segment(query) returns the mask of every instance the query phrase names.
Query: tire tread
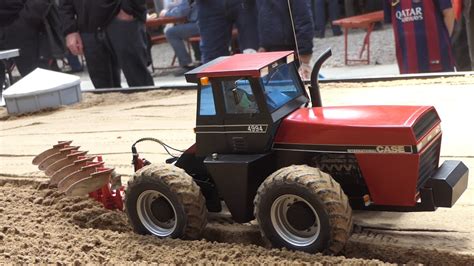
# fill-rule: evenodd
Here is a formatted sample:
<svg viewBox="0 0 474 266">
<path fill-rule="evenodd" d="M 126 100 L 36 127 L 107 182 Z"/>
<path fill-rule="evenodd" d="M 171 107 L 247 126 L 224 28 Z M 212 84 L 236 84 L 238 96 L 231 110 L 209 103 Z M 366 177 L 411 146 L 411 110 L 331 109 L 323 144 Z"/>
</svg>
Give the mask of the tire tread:
<svg viewBox="0 0 474 266">
<path fill-rule="evenodd" d="M 310 167 L 306 165 L 294 165 L 280 169 L 275 172 L 266 179 L 258 189 L 254 202 L 255 207 L 254 214 L 260 224 L 262 218 L 258 216 L 260 202 L 271 186 L 277 186 L 280 184 L 293 184 L 305 187 L 314 195 L 318 197 L 325 207 L 329 218 L 330 228 L 330 237 L 328 247 L 322 251 L 326 254 L 336 254 L 340 252 L 349 238 L 352 230 L 352 210 L 348 202 L 348 199 L 340 186 L 330 175 L 323 172 L 316 168 Z M 261 231 L 263 238 L 268 240 L 262 229 Z"/>
<path fill-rule="evenodd" d="M 125 200 L 126 202 L 128 191 L 143 183 L 160 182 L 166 185 L 177 197 L 180 203 L 183 205 L 187 220 L 181 238 L 188 239 L 198 239 L 207 223 L 207 209 L 205 203 L 205 199 L 200 190 L 200 188 L 188 174 L 183 170 L 170 164 L 151 164 L 137 171 L 132 179 L 128 183 L 128 187 L 126 191 Z M 132 224 L 132 226 L 137 233 L 145 233 L 139 228 L 138 228 Z"/>
</svg>

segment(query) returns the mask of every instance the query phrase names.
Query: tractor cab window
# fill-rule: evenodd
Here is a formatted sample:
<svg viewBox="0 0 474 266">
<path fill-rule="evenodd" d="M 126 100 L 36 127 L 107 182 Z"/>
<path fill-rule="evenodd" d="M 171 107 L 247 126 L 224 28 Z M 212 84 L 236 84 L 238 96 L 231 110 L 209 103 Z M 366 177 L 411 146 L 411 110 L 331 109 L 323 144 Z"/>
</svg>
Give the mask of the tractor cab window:
<svg viewBox="0 0 474 266">
<path fill-rule="evenodd" d="M 200 94 L 200 100 L 199 115 L 205 116 L 216 115 L 216 111 L 214 103 L 214 99 L 213 94 L 212 87 L 209 83 L 209 85 L 204 85 L 201 87 Z"/>
<path fill-rule="evenodd" d="M 255 113 L 259 112 L 256 100 L 253 94 L 251 87 L 250 81 L 245 78 L 241 78 L 236 80 L 228 80 L 222 81 L 222 87 L 224 96 L 226 112 L 230 114 Z"/>
<path fill-rule="evenodd" d="M 266 101 L 270 112 L 272 112 L 276 110 L 288 102 L 294 99 L 303 94 L 303 89 L 304 89 L 299 81 L 298 74 L 296 70 L 292 64 L 282 64 L 274 68 L 266 75 L 260 78 L 263 84 Z"/>
</svg>

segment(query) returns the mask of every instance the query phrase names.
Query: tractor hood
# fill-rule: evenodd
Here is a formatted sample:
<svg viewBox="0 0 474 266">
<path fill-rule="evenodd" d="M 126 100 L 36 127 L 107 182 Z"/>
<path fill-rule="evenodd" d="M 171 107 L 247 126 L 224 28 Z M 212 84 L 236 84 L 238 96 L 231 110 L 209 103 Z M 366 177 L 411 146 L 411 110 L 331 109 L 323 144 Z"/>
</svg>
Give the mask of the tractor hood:
<svg viewBox="0 0 474 266">
<path fill-rule="evenodd" d="M 325 145 L 414 145 L 432 128 L 441 122 L 433 106 L 342 106 L 340 107 L 326 107 L 304 108 L 298 109 L 283 120 L 278 130 L 275 140 L 275 144 Z"/>
</svg>

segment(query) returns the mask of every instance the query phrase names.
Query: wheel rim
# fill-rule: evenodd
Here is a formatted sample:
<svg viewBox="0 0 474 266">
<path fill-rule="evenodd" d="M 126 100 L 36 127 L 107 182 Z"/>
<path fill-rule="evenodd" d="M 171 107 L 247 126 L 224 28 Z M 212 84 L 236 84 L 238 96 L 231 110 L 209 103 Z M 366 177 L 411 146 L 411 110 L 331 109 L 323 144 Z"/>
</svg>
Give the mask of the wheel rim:
<svg viewBox="0 0 474 266">
<path fill-rule="evenodd" d="M 295 195 L 287 194 L 279 197 L 274 201 L 271 207 L 271 221 L 278 235 L 284 240 L 294 246 L 303 247 L 310 245 L 318 239 L 320 232 L 320 220 L 318 215 L 314 208 L 304 199 Z M 315 216 L 311 219 L 311 223 L 306 225 L 302 228 L 292 223 L 288 216 L 288 212 L 292 207 L 299 205 L 299 208 L 306 208 L 306 212 Z M 309 217 L 303 217 L 306 219 Z"/>
<path fill-rule="evenodd" d="M 148 190 L 141 193 L 137 200 L 137 210 L 138 216 L 141 222 L 146 229 L 152 234 L 161 237 L 167 237 L 171 235 L 176 228 L 177 224 L 176 217 L 177 217 L 175 208 L 167 196 L 157 191 L 153 190 Z M 160 207 L 162 208 L 163 212 L 169 212 L 169 215 L 164 215 L 168 217 L 160 217 L 160 213 L 157 212 Z"/>
</svg>

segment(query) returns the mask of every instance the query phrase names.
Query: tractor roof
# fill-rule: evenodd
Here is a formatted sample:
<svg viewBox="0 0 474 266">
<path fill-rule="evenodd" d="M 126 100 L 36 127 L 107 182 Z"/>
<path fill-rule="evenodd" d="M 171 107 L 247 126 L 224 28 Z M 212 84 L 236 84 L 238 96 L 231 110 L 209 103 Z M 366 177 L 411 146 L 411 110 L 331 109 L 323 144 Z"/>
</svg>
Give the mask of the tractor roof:
<svg viewBox="0 0 474 266">
<path fill-rule="evenodd" d="M 185 74 L 187 81 L 195 83 L 202 77 L 223 77 L 246 76 L 260 77 L 262 69 L 284 58 L 287 58 L 287 64 L 294 60 L 293 51 L 283 51 L 281 52 L 271 52 L 247 54 L 238 54 L 224 57 L 220 57 L 208 63 L 190 71 Z"/>
</svg>

